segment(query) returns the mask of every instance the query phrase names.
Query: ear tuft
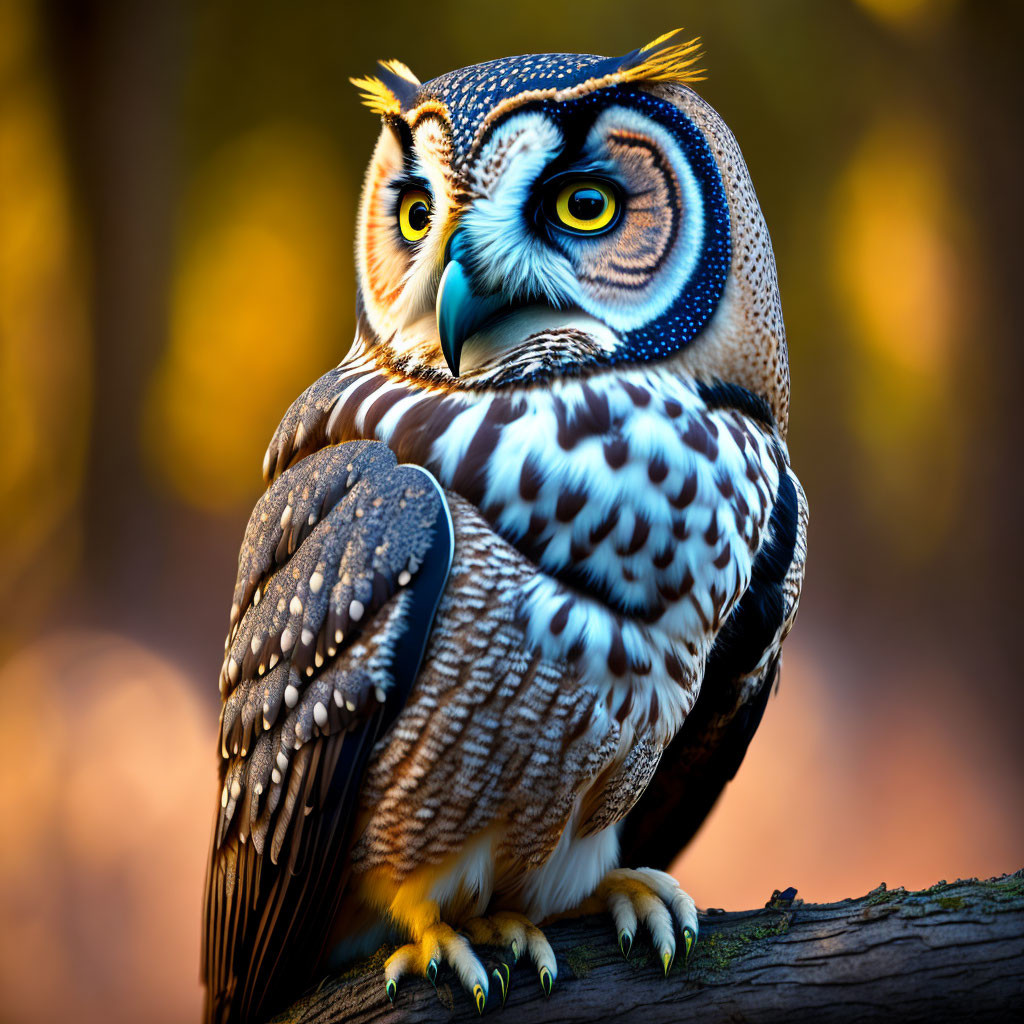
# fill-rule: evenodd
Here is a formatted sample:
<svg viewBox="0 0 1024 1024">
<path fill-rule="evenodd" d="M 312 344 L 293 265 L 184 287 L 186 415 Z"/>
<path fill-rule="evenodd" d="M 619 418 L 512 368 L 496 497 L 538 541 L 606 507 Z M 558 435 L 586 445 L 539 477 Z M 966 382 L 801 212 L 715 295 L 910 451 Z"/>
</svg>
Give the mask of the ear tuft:
<svg viewBox="0 0 1024 1024">
<path fill-rule="evenodd" d="M 700 37 L 695 37 L 687 42 L 677 43 L 670 42 L 682 29 L 675 29 L 621 58 L 615 76 L 621 82 L 671 82 L 688 83 L 706 80 L 706 74 L 704 69 L 694 67 L 703 57 Z"/>
<path fill-rule="evenodd" d="M 360 99 L 363 104 L 380 116 L 400 114 L 403 108 L 409 106 L 421 84 L 413 72 L 401 61 L 391 59 L 378 62 L 379 76 L 370 76 L 349 79 L 360 91 Z"/>
<path fill-rule="evenodd" d="M 360 101 L 373 112 L 383 116 L 389 114 L 397 114 L 400 110 L 400 105 L 396 97 L 379 78 L 367 76 L 360 78 L 349 78 L 350 82 L 360 91 Z"/>
<path fill-rule="evenodd" d="M 378 62 L 380 66 L 386 72 L 399 78 L 417 88 L 421 85 L 420 81 L 407 65 L 400 61 L 395 59 L 391 59 Z"/>
</svg>

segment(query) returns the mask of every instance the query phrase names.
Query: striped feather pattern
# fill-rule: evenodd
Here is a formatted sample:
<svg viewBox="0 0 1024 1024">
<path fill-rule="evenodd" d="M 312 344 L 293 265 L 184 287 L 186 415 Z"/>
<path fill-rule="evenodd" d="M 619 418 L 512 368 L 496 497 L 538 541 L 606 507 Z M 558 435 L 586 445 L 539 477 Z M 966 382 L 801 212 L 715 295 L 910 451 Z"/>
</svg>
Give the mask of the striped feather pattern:
<svg viewBox="0 0 1024 1024">
<path fill-rule="evenodd" d="M 494 909 L 519 910 L 535 921 L 577 906 L 618 863 L 619 839 L 660 856 L 672 838 L 666 820 L 694 829 L 738 764 L 762 713 L 799 599 L 806 553 L 806 500 L 787 463 L 788 368 L 771 245 L 738 146 L 719 116 L 682 83 L 696 80 L 697 40 L 676 44 L 671 33 L 623 57 L 531 55 L 464 68 L 421 85 L 408 68 L 392 60 L 356 83 L 385 124 L 369 169 L 358 228 L 359 322 L 351 354 L 298 397 L 278 427 L 263 464 L 269 488 L 253 512 L 242 548 L 221 678 L 221 798 L 212 843 L 203 954 L 211 1021 L 255 1020 L 296 994 L 326 962 L 373 950 L 391 927 L 417 940 L 438 919 L 455 926 Z M 614 232 L 584 240 L 537 227 L 539 188 L 553 169 L 612 176 L 624 194 Z M 472 290 L 509 307 L 469 336 L 454 378 L 437 337 L 437 283 L 456 227 Z M 411 180 L 432 195 L 430 229 L 412 246 L 397 231 L 396 199 Z"/>
<path fill-rule="evenodd" d="M 563 382 L 548 389 L 510 389 L 499 392 L 446 391 L 379 369 L 371 356 L 356 354 L 292 405 L 267 453 L 267 470 L 281 469 L 310 446 L 367 436 L 387 441 L 401 460 L 424 465 L 447 487 L 473 503 L 497 532 L 541 569 L 526 590 L 521 609 L 531 643 L 551 658 L 582 657 L 586 677 L 597 687 L 610 688 L 616 713 L 627 700 L 639 733 L 653 724 L 661 741 L 672 737 L 692 701 L 709 643 L 749 582 L 752 559 L 760 545 L 786 453 L 774 433 L 733 409 L 708 410 L 693 383 L 654 368 Z M 639 679 L 645 683 L 634 691 L 626 684 Z"/>
</svg>

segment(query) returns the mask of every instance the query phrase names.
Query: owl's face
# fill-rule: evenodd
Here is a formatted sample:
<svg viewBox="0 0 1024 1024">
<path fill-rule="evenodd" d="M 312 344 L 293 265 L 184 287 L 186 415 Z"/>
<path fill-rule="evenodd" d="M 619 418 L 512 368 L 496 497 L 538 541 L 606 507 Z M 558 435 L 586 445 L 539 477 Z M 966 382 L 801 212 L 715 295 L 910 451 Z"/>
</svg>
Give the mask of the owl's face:
<svg viewBox="0 0 1024 1024">
<path fill-rule="evenodd" d="M 675 372 L 740 384 L 767 399 L 784 430 L 788 400 L 788 374 L 774 265 L 766 230 L 739 149 L 720 117 L 680 80 L 688 78 L 694 44 L 671 48 L 663 40 L 621 59 L 557 54 L 511 58 L 460 70 L 421 86 L 403 64 L 383 64 L 381 78 L 359 82 L 384 122 L 366 178 L 359 219 L 357 247 L 362 344 L 379 346 L 379 360 L 394 372 L 449 387 L 484 388 L 531 386 L 627 365 L 660 364 Z"/>
</svg>

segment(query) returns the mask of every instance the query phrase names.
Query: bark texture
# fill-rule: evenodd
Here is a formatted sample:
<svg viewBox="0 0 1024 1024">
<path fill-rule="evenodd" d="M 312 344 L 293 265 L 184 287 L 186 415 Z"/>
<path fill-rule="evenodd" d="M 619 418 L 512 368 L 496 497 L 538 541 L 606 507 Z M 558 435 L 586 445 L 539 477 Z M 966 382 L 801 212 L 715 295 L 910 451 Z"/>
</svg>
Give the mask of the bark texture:
<svg viewBox="0 0 1024 1024">
<path fill-rule="evenodd" d="M 774 894 L 765 909 L 727 913 L 711 911 L 701 915 L 700 934 L 687 965 L 679 956 L 666 979 L 641 929 L 629 960 L 623 960 L 607 915 L 562 921 L 544 929 L 558 957 L 558 978 L 550 998 L 545 999 L 532 965 L 524 960 L 514 967 L 504 1009 L 494 984 L 484 1014 L 500 1013 L 517 1024 L 596 1021 L 638 1021 L 648 1024 L 679 1021 L 810 1022 L 899 1021 L 903 1023 L 1024 1020 L 1024 870 L 998 879 L 943 882 L 919 893 L 881 886 L 861 898 L 825 905 L 803 904 L 792 890 Z M 420 1024 L 477 1019 L 476 1009 L 451 972 L 442 967 L 436 993 L 425 979 L 404 978 L 394 1007 L 385 998 L 382 969 L 388 948 L 341 975 L 329 979 L 275 1020 L 280 1024 Z"/>
</svg>

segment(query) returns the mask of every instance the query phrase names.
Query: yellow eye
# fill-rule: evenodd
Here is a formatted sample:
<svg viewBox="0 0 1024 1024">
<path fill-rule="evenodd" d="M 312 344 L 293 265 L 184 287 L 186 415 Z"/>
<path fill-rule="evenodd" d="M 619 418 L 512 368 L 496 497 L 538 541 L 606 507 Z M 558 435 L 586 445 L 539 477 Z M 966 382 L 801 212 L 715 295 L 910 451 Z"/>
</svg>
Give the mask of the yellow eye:
<svg viewBox="0 0 1024 1024">
<path fill-rule="evenodd" d="M 415 187 L 407 189 L 401 196 L 398 217 L 401 234 L 407 241 L 414 242 L 423 238 L 428 232 L 430 223 L 431 201 L 429 194 L 423 189 Z"/>
<path fill-rule="evenodd" d="M 577 179 L 568 183 L 558 192 L 554 205 L 556 219 L 560 226 L 582 233 L 593 233 L 608 228 L 615 219 L 618 208 L 616 197 L 609 185 L 600 181 L 588 179 Z"/>
</svg>

